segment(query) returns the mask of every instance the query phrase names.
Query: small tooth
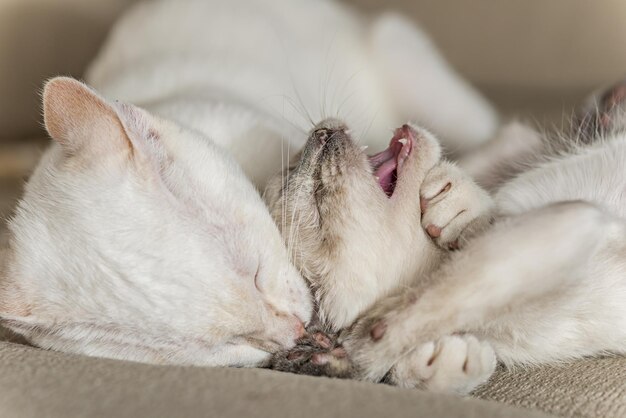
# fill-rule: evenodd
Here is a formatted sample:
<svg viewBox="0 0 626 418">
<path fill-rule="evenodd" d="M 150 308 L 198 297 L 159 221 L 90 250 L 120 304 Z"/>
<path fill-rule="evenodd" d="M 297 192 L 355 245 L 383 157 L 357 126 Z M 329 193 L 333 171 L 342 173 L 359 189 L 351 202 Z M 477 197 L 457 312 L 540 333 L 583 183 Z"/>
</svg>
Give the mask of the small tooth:
<svg viewBox="0 0 626 418">
<path fill-rule="evenodd" d="M 399 142 L 403 145 L 406 145 L 408 141 L 407 140 L 406 138 L 402 138 L 397 141 Z"/>
<path fill-rule="evenodd" d="M 367 145 L 366 145 L 364 146 L 363 147 L 362 145 L 361 150 L 364 151 L 369 148 L 368 147 Z"/>
<path fill-rule="evenodd" d="M 379 176 L 375 176 L 375 178 L 378 182 L 380 180 Z"/>
</svg>

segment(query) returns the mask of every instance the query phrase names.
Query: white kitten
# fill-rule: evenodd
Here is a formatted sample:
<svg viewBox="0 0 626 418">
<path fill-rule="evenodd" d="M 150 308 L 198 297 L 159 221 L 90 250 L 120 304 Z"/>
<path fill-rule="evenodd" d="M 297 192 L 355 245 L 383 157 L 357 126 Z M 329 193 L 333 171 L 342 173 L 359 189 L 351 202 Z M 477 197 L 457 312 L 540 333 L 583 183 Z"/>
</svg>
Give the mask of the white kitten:
<svg viewBox="0 0 626 418">
<path fill-rule="evenodd" d="M 12 236 L 1 278 L 0 305 L 2 324 L 42 347 L 94 355 L 160 363 L 219 365 L 252 365 L 266 358 L 269 352 L 291 347 L 303 332 L 303 322 L 309 321 L 311 305 L 306 284 L 288 261 L 280 236 L 258 195 L 234 161 L 204 136 L 153 116 L 133 106 L 109 103 L 74 79 L 56 78 L 46 84 L 43 95 L 45 125 L 57 143 L 48 150 L 26 187 L 25 194 L 9 226 Z"/>
<path fill-rule="evenodd" d="M 251 180 L 259 186 L 282 164 L 282 154 L 303 144 L 311 119 L 330 113 L 349 113 L 352 125 L 369 132 L 368 141 L 375 146 L 382 130 L 411 115 L 437 130 L 453 149 L 468 148 L 488 138 L 496 127 L 494 112 L 479 95 L 457 78 L 423 35 L 402 18 L 387 15 L 368 23 L 332 1 L 236 0 L 191 1 L 165 0 L 137 4 L 120 20 L 86 78 L 109 99 L 119 99 L 142 106 L 145 110 L 108 101 L 78 82 L 63 78 L 50 81 L 44 91 L 45 123 L 55 141 L 30 180 L 10 227 L 12 238 L 0 271 L 0 315 L 3 324 L 44 348 L 152 362 L 225 365 L 255 365 L 265 360 L 271 352 L 291 347 L 312 313 L 306 282 L 291 265 L 276 227 L 243 171 L 214 142 L 229 150 Z M 410 115 L 397 109 L 416 109 Z M 455 101 L 457 106 L 438 106 Z"/>
</svg>

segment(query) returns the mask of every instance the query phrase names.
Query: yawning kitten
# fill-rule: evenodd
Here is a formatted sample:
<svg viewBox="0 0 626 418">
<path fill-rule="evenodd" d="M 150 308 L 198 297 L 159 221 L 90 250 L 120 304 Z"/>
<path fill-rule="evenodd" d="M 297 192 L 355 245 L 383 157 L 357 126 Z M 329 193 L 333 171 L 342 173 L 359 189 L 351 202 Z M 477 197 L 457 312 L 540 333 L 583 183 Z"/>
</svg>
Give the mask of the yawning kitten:
<svg viewBox="0 0 626 418">
<path fill-rule="evenodd" d="M 492 203 L 490 197 L 452 163 L 441 160 L 441 149 L 435 137 L 424 129 L 405 125 L 395 130 L 388 149 L 369 157 L 352 138 L 346 125 L 334 118 L 323 122 L 313 129 L 306 145 L 283 177 L 280 173 L 270 181 L 264 197 L 297 266 L 313 287 L 321 321 L 332 330 L 338 330 L 352 323 L 356 317 L 382 296 L 413 283 L 415 279 L 429 273 L 438 266 L 450 247 L 456 246 L 461 232 L 469 233 L 488 225 Z"/>
<path fill-rule="evenodd" d="M 280 364 L 283 369 L 318 366 L 316 373 L 343 376 L 346 369 L 359 378 L 376 381 L 384 378 L 397 385 L 466 393 L 485 381 L 495 369 L 494 352 L 507 365 L 544 363 L 609 352 L 626 353 L 626 313 L 623 302 L 626 295 L 626 180 L 623 169 L 626 158 L 626 97 L 622 83 L 593 101 L 597 106 L 585 109 L 572 130 L 556 143 L 541 142 L 532 130 L 513 125 L 470 160 L 478 179 L 505 179 L 505 171 L 523 172 L 496 190 L 495 202 L 456 167 L 440 159 L 436 141 L 427 131 L 406 125 L 396 131 L 387 151 L 368 158 L 353 140 L 344 125 L 335 120 L 324 121 L 313 130 L 302 153 L 286 175 L 273 179 L 265 196 L 297 265 L 314 288 L 322 319 L 332 330 L 353 324 L 339 336 L 340 351 L 321 350 L 302 363 L 300 357 Z M 445 253 L 446 248 L 462 249 L 456 253 Z M 487 227 L 492 216 L 496 221 L 494 227 Z M 479 168 L 488 170 L 489 176 L 481 174 Z"/>
</svg>

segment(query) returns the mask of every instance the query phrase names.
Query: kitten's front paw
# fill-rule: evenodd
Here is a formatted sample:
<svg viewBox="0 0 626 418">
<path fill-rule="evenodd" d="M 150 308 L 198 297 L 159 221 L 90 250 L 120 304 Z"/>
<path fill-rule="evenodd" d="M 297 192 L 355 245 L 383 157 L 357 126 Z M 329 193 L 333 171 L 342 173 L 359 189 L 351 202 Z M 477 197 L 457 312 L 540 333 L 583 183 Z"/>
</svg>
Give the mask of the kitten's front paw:
<svg viewBox="0 0 626 418">
<path fill-rule="evenodd" d="M 352 362 L 348 358 L 345 350 L 337 345 L 335 336 L 326 334 L 320 331 L 316 331 L 308 333 L 297 342 L 296 346 L 289 350 L 282 351 L 274 354 L 270 360 L 266 367 L 274 370 L 299 374 L 318 376 L 323 376 L 341 378 L 352 378 L 354 373 Z"/>
<path fill-rule="evenodd" d="M 389 376 L 389 383 L 406 388 L 421 388 L 429 391 L 451 393 L 466 395 L 489 380 L 496 367 L 496 358 L 494 350 L 489 343 L 479 340 L 473 336 L 468 334 L 443 337 L 437 340 L 423 344 L 399 361 L 394 367 Z"/>
<path fill-rule="evenodd" d="M 493 201 L 487 192 L 474 183 L 472 179 L 459 168 L 448 162 L 442 162 L 429 172 L 420 190 L 420 204 L 422 212 L 422 227 L 438 246 L 446 250 L 458 249 L 463 246 L 464 242 L 475 234 L 483 230 L 490 222 L 492 218 Z"/>
</svg>

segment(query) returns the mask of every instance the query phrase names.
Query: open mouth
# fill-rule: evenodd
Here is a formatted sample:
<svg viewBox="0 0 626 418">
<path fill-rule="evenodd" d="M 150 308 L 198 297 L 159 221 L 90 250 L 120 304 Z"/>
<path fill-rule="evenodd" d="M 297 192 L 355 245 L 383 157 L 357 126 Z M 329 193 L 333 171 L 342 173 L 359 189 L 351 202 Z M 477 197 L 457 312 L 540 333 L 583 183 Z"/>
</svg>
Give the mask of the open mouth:
<svg viewBox="0 0 626 418">
<path fill-rule="evenodd" d="M 405 124 L 401 127 L 396 129 L 390 143 L 388 148 L 381 152 L 368 157 L 369 162 L 372 167 L 374 176 L 385 194 L 390 198 L 394 193 L 399 174 L 404 162 L 411 152 L 415 141 L 415 132 L 410 126 Z"/>
</svg>

